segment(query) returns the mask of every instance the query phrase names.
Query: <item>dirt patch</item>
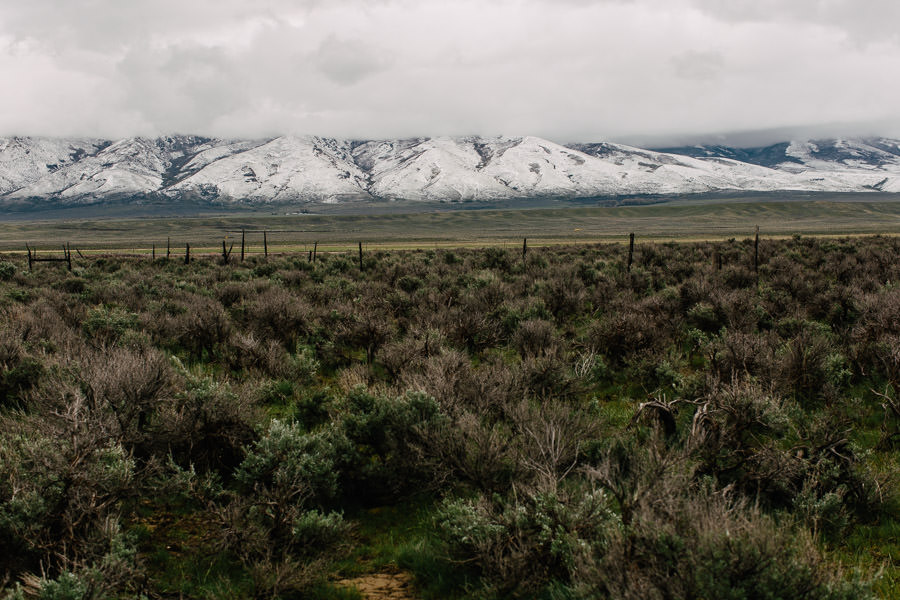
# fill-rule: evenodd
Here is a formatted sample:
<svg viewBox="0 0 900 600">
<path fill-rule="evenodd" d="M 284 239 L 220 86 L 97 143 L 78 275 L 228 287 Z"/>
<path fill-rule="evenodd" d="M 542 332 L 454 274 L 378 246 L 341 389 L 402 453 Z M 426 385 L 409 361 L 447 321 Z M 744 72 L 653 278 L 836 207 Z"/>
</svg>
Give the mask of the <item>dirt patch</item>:
<svg viewBox="0 0 900 600">
<path fill-rule="evenodd" d="M 364 575 L 356 578 L 340 580 L 336 585 L 347 587 L 353 587 L 359 590 L 364 600 L 416 600 L 411 574 L 399 572 L 387 572 Z"/>
</svg>

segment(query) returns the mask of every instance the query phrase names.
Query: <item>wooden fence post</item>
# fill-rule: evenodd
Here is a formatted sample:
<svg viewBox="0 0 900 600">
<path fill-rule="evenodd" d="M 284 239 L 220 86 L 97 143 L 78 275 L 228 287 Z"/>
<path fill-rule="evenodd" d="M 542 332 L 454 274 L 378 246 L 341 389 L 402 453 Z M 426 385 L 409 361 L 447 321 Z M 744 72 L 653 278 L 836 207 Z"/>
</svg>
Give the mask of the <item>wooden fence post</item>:
<svg viewBox="0 0 900 600">
<path fill-rule="evenodd" d="M 523 238 L 522 255 L 523 261 L 523 265 L 526 261 L 527 247 L 527 238 Z"/>
<path fill-rule="evenodd" d="M 156 258 L 155 243 L 153 243 L 152 246 L 152 262 L 155 262 Z"/>
<path fill-rule="evenodd" d="M 268 256 L 267 235 L 267 231 L 264 231 L 264 257 L 267 258 Z"/>
<path fill-rule="evenodd" d="M 241 253 L 240 258 L 241 262 L 244 262 L 245 254 L 245 232 L 243 228 L 241 231 Z"/>
<path fill-rule="evenodd" d="M 360 240 L 359 245 L 359 267 L 360 271 L 363 271 L 363 255 L 362 244 Z"/>
<path fill-rule="evenodd" d="M 33 269 L 33 263 L 38 262 L 53 262 L 57 263 L 61 262 L 65 263 L 70 273 L 73 269 L 72 260 L 72 254 L 70 245 L 68 242 L 62 245 L 63 257 L 57 257 L 51 255 L 45 258 L 38 258 L 37 253 L 37 248 L 33 249 L 26 243 L 29 272 Z"/>
<path fill-rule="evenodd" d="M 186 265 L 190 263 L 190 244 L 186 243 L 185 259 L 185 263 Z"/>
<path fill-rule="evenodd" d="M 754 272 L 758 273 L 759 254 L 758 249 L 759 251 L 759 227 L 757 224 L 756 229 L 754 245 Z"/>
<path fill-rule="evenodd" d="M 166 256 L 167 261 L 170 257 L 170 239 L 168 236 L 167 238 L 166 255 Z"/>
<path fill-rule="evenodd" d="M 312 259 L 313 263 L 315 263 L 317 258 L 317 241 L 314 241 L 313 251 L 312 255 Z"/>
<path fill-rule="evenodd" d="M 634 241 L 635 234 L 632 232 L 629 237 L 629 246 L 627 266 L 627 272 L 630 273 L 633 261 Z"/>
</svg>

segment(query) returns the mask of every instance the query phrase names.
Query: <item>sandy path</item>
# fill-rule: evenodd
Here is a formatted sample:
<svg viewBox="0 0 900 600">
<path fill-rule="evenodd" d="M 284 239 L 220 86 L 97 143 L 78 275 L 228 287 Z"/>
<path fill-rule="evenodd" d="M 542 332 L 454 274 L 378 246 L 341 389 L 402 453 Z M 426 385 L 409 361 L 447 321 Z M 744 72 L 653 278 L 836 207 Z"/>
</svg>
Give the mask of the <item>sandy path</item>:
<svg viewBox="0 0 900 600">
<path fill-rule="evenodd" d="M 409 574 L 401 572 L 383 572 L 337 581 L 338 586 L 354 587 L 360 591 L 362 596 L 366 600 L 415 600 L 416 598 L 413 594 L 412 578 Z"/>
</svg>

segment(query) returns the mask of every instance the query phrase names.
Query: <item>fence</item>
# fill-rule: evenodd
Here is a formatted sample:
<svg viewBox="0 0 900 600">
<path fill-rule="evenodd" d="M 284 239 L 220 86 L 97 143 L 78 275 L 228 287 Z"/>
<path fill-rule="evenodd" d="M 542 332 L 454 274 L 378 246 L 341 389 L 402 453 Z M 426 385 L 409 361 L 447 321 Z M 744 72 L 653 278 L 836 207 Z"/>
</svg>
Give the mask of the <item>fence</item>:
<svg viewBox="0 0 900 600">
<path fill-rule="evenodd" d="M 47 262 L 65 263 L 68 270 L 72 271 L 73 266 L 72 253 L 73 249 L 82 260 L 89 259 L 76 248 L 72 249 L 68 242 L 62 245 L 62 256 L 50 254 L 39 256 L 37 249 L 25 243 L 29 270 L 33 269 L 34 263 Z M 232 257 L 235 241 L 228 245 L 228 233 L 240 233 L 240 250 L 239 261 L 244 262 L 248 254 L 247 233 L 244 229 L 237 231 L 227 231 L 221 242 L 221 252 L 215 251 L 206 254 L 219 254 L 223 265 L 233 262 Z M 634 262 L 636 244 L 635 233 L 631 232 L 628 236 L 627 247 L 627 258 L 624 262 L 626 272 L 631 273 Z M 759 255 L 760 233 L 757 225 L 753 241 L 752 268 L 758 279 L 759 267 Z M 262 234 L 262 255 L 267 260 L 269 255 L 269 230 L 252 232 Z M 722 270 L 723 258 L 718 244 L 714 249 L 712 258 L 714 267 L 718 271 Z M 311 241 L 312 247 L 308 250 L 307 258 L 308 262 L 313 263 L 317 262 L 318 240 Z M 361 271 L 365 269 L 363 241 L 356 244 L 358 249 L 358 264 Z M 190 264 L 192 260 L 192 248 L 190 242 L 185 242 L 184 264 Z M 523 265 L 527 264 L 527 259 L 529 248 L 527 238 L 523 238 L 521 250 Z M 165 259 L 169 261 L 173 252 L 171 238 L 167 238 Z M 150 259 L 155 262 L 157 258 L 155 242 L 150 249 Z M 146 254 L 114 254 L 118 257 L 142 257 Z M 194 257 L 198 253 L 194 247 Z"/>
</svg>

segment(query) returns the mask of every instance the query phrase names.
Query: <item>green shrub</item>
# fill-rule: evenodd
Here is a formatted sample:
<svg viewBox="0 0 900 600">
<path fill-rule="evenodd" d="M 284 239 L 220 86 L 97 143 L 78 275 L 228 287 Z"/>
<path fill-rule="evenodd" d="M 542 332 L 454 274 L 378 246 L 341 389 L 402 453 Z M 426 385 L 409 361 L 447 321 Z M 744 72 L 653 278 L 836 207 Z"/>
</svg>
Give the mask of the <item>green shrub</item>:
<svg viewBox="0 0 900 600">
<path fill-rule="evenodd" d="M 688 323 L 702 331 L 708 333 L 715 333 L 723 326 L 722 321 L 715 309 L 712 305 L 704 302 L 700 302 L 689 309 L 687 313 L 687 317 Z"/>
<path fill-rule="evenodd" d="M 250 273 L 255 277 L 260 278 L 267 278 L 274 274 L 278 269 L 277 265 L 270 263 L 266 263 L 255 266 Z"/>
<path fill-rule="evenodd" d="M 348 496 L 372 504 L 394 501 L 401 495 L 417 490 L 432 478 L 432 469 L 420 451 L 431 431 L 442 419 L 435 399 L 423 393 L 410 393 L 397 397 L 371 394 L 360 386 L 350 392 L 338 408 L 342 417 L 340 423 L 341 433 L 351 444 L 349 451 L 341 457 L 343 485 Z"/>
<path fill-rule="evenodd" d="M 337 495 L 339 475 L 336 467 L 340 459 L 348 450 L 346 440 L 334 430 L 328 429 L 313 433 L 306 432 L 299 424 L 282 422 L 276 419 L 271 422 L 266 430 L 248 451 L 246 456 L 235 472 L 235 478 L 247 492 L 254 491 L 261 494 L 263 490 L 275 497 L 285 499 L 298 506 L 325 505 Z"/>
<path fill-rule="evenodd" d="M 211 359 L 218 355 L 228 340 L 232 327 L 231 321 L 223 306 L 216 300 L 203 296 L 194 295 L 184 301 L 183 310 L 168 322 L 169 334 L 174 347 L 186 349 L 194 358 L 199 359 L 203 357 L 204 353 Z"/>
<path fill-rule="evenodd" d="M 69 572 L 64 572 L 54 579 L 26 577 L 26 587 L 20 586 L 9 595 L 5 600 L 24 600 L 31 598 L 38 600 L 87 600 L 91 597 L 89 584 L 73 573 Z"/>
<path fill-rule="evenodd" d="M 9 281 L 13 278 L 17 271 L 16 266 L 12 263 L 0 261 L 0 281 Z"/>
<path fill-rule="evenodd" d="M 700 492 L 693 498 L 684 497 L 657 514 L 643 514 L 633 530 L 624 531 L 611 542 L 609 552 L 587 578 L 604 580 L 595 590 L 614 598 L 659 597 L 782 600 L 868 600 L 874 598 L 867 584 L 857 581 L 843 581 L 822 558 L 809 537 L 790 523 L 777 523 L 750 506 L 732 502 Z M 617 572 L 618 565 L 632 557 L 641 557 L 637 568 L 629 573 Z"/>
<path fill-rule="evenodd" d="M 313 385 L 320 369 L 320 362 L 316 359 L 315 352 L 312 348 L 298 345 L 294 354 L 289 361 L 289 375 L 299 384 L 305 386 Z"/>
<path fill-rule="evenodd" d="M 243 459 L 245 446 L 256 438 L 255 428 L 260 418 L 254 395 L 241 389 L 235 390 L 228 381 L 183 372 L 184 379 L 183 388 L 171 401 L 160 408 L 160 424 L 156 438 L 157 442 L 184 468 L 192 466 L 202 473 L 214 471 L 229 477 L 233 470 Z"/>
<path fill-rule="evenodd" d="M 309 510 L 293 520 L 292 527 L 292 543 L 296 544 L 298 551 L 311 554 L 330 548 L 334 548 L 345 542 L 345 537 L 350 529 L 339 513 L 323 513 L 317 510 Z"/>
<path fill-rule="evenodd" d="M 81 278 L 75 277 L 73 278 L 69 278 L 60 283 L 60 289 L 70 294 L 83 294 L 87 288 L 87 282 Z"/>
<path fill-rule="evenodd" d="M 860 582 L 845 582 L 835 573 L 816 548 L 810 535 L 788 518 L 777 520 L 763 513 L 758 503 L 719 487 L 714 478 L 698 477 L 692 466 L 681 453 L 652 442 L 641 447 L 631 444 L 615 444 L 586 475 L 614 497 L 624 527 L 612 529 L 602 552 L 591 555 L 575 580 L 575 588 L 588 597 L 631 598 L 664 597 L 676 598 L 783 599 L 871 599 L 870 587 Z"/>
<path fill-rule="evenodd" d="M 482 250 L 481 267 L 487 269 L 494 269 L 505 272 L 509 271 L 512 265 L 510 257 L 507 251 L 501 248 L 495 247 L 489 247 Z"/>
<path fill-rule="evenodd" d="M 46 369 L 43 363 L 36 358 L 24 356 L 13 365 L 6 368 L 0 362 L 0 407 L 22 405 L 22 395 L 36 386 L 46 374 Z"/>
<path fill-rule="evenodd" d="M 120 503 L 133 489 L 136 464 L 127 451 L 106 436 L 101 420 L 82 398 L 75 397 L 64 409 L 64 416 L 45 415 L 17 422 L 5 417 L 0 423 L 0 479 L 6 483 L 0 487 L 0 573 L 11 566 L 6 561 L 34 566 L 40 561 L 51 570 L 68 561 L 91 558 L 102 554 L 103 530 L 115 516 Z"/>
<path fill-rule="evenodd" d="M 422 280 L 414 276 L 404 275 L 397 282 L 397 286 L 405 292 L 412 293 L 421 288 L 423 284 Z"/>
<path fill-rule="evenodd" d="M 99 306 L 88 311 L 87 316 L 82 327 L 88 338 L 98 345 L 115 344 L 121 340 L 129 330 L 137 329 L 139 325 L 138 315 L 118 307 Z"/>
<path fill-rule="evenodd" d="M 219 512 L 224 525 L 223 544 L 237 555 L 252 576 L 258 593 L 275 596 L 284 592 L 300 592 L 324 578 L 323 564 L 345 544 L 349 528 L 339 513 L 319 511 L 316 507 L 331 503 L 338 492 L 338 474 L 336 470 L 336 457 L 348 451 L 347 444 L 332 430 L 326 429 L 316 433 L 307 433 L 300 426 L 273 420 L 267 429 L 247 452 L 247 456 L 234 473 L 239 489 Z"/>
<path fill-rule="evenodd" d="M 296 399 L 291 408 L 291 415 L 296 421 L 300 425 L 309 431 L 327 422 L 330 418 L 330 412 L 332 408 L 333 399 L 328 389 L 317 389 L 302 394 Z"/>
<path fill-rule="evenodd" d="M 574 583 L 581 567 L 594 555 L 602 553 L 610 535 L 618 526 L 618 519 L 610 508 L 607 496 L 602 492 L 578 489 L 566 494 L 536 493 L 522 496 L 482 498 L 475 500 L 449 500 L 444 503 L 436 518 L 438 528 L 452 559 L 474 564 L 480 570 L 483 583 L 502 597 L 534 597 L 553 582 Z"/>
</svg>

